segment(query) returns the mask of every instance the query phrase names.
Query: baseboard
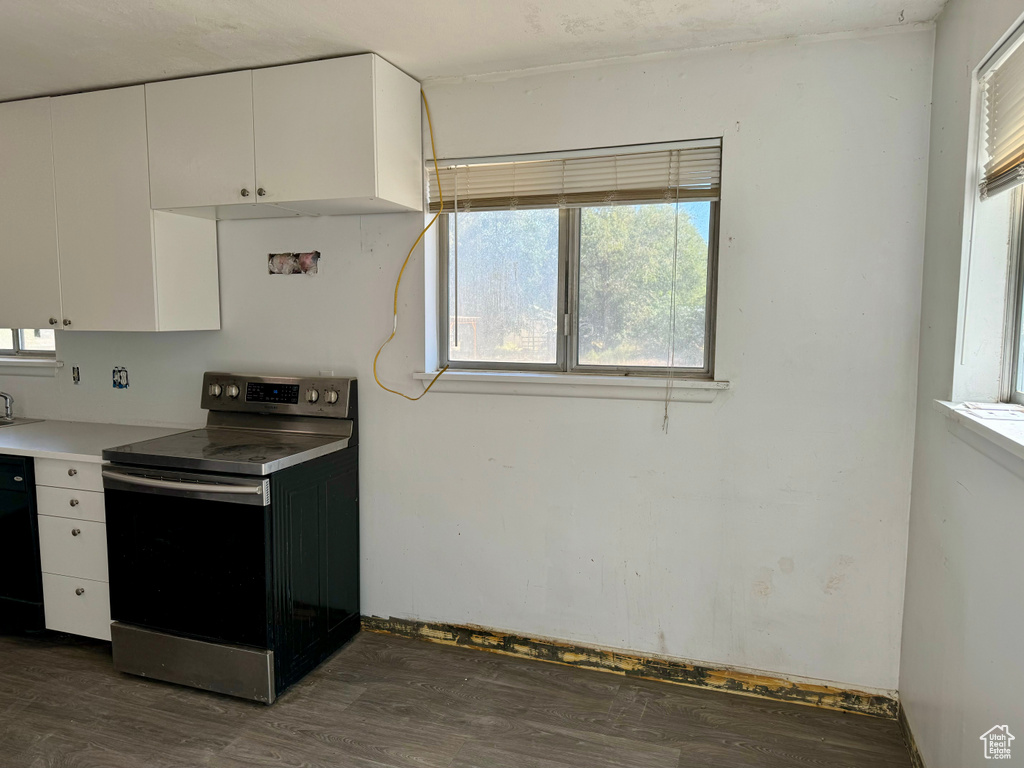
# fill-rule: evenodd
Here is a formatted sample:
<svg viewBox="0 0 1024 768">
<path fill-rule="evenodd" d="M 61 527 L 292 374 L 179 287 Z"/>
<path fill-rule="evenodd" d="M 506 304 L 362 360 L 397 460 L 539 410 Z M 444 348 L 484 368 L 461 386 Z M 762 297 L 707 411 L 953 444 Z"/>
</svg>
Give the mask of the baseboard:
<svg viewBox="0 0 1024 768">
<path fill-rule="evenodd" d="M 486 628 L 370 616 L 363 616 L 362 621 L 363 630 L 488 651 L 642 678 L 711 689 L 893 719 L 898 718 L 898 700 L 889 696 L 785 679 L 731 669 L 705 666 L 674 660 L 522 636 Z"/>
<path fill-rule="evenodd" d="M 901 732 L 903 736 L 905 744 L 910 754 L 912 766 L 914 768 L 926 768 L 918 748 L 907 718 L 905 710 L 901 704 L 898 708 L 898 720 Z"/>
</svg>

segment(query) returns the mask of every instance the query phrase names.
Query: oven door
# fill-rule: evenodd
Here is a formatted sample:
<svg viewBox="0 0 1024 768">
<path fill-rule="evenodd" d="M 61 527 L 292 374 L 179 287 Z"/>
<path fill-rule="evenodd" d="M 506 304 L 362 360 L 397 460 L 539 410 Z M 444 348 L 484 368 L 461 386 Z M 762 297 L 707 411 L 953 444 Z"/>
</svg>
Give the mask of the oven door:
<svg viewBox="0 0 1024 768">
<path fill-rule="evenodd" d="M 111 616 L 114 621 L 201 640 L 267 649 L 269 645 L 268 588 L 270 553 L 270 509 L 269 479 L 108 465 L 103 471 L 108 545 Z"/>
</svg>

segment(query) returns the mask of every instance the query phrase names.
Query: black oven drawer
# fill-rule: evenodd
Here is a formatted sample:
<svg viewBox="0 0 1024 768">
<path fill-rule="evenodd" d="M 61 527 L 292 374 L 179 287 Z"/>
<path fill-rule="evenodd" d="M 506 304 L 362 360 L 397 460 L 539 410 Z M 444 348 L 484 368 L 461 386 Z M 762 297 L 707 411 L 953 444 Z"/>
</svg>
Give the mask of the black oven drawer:
<svg viewBox="0 0 1024 768">
<path fill-rule="evenodd" d="M 107 487 L 105 497 L 112 620 L 210 641 L 269 648 L 268 587 L 270 552 L 270 506 L 160 494 L 159 489 L 123 490 Z"/>
</svg>

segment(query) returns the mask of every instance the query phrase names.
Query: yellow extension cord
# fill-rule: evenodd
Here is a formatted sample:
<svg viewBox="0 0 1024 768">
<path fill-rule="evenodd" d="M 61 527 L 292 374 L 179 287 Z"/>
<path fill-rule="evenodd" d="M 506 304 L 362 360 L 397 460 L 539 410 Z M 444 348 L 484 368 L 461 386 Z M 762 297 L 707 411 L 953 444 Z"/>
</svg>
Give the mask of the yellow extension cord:
<svg viewBox="0 0 1024 768">
<path fill-rule="evenodd" d="M 399 273 L 395 287 L 393 309 L 393 329 L 390 335 L 380 347 L 375 355 L 373 363 L 373 375 L 378 386 L 386 391 L 412 401 L 417 401 L 427 393 L 442 374 L 449 368 L 448 364 L 441 369 L 421 394 L 416 397 L 412 397 L 401 392 L 389 388 L 382 384 L 377 374 L 377 361 L 384 348 L 394 339 L 397 332 L 397 309 L 399 290 L 403 275 L 414 251 L 444 209 L 443 193 L 438 185 L 440 204 L 440 209 L 423 229 L 412 245 Z M 421 97 L 425 108 L 428 124 L 434 168 L 435 168 L 435 177 L 439 178 L 435 144 L 429 107 L 425 94 L 421 90 Z"/>
</svg>

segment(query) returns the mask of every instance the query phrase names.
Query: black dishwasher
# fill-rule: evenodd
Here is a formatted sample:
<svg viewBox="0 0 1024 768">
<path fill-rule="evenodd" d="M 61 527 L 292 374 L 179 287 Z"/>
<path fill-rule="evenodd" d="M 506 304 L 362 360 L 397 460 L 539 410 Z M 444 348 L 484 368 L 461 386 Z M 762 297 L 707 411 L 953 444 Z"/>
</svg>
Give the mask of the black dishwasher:
<svg viewBox="0 0 1024 768">
<path fill-rule="evenodd" d="M 0 456 L 0 630 L 42 630 L 45 624 L 44 613 L 32 459 L 12 456 Z"/>
</svg>

